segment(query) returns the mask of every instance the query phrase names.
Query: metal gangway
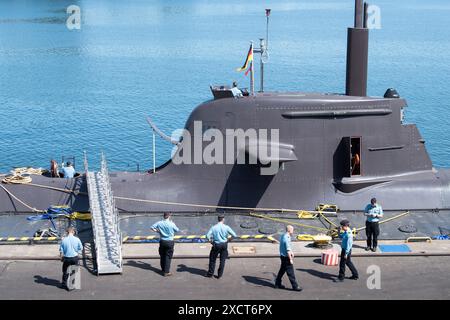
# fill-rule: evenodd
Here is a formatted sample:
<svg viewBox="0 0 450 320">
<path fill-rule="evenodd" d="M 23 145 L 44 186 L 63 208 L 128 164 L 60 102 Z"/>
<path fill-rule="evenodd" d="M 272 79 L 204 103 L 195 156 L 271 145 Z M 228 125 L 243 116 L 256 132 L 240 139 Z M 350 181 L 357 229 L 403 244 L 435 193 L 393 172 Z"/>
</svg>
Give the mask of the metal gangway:
<svg viewBox="0 0 450 320">
<path fill-rule="evenodd" d="M 103 274 L 122 273 L 122 236 L 120 230 L 118 213 L 111 188 L 106 160 L 104 154 L 102 154 L 101 161 L 101 168 L 99 172 L 89 172 L 86 153 L 84 157 L 84 162 L 89 198 L 92 226 L 94 238 L 97 269 L 97 274 Z"/>
</svg>

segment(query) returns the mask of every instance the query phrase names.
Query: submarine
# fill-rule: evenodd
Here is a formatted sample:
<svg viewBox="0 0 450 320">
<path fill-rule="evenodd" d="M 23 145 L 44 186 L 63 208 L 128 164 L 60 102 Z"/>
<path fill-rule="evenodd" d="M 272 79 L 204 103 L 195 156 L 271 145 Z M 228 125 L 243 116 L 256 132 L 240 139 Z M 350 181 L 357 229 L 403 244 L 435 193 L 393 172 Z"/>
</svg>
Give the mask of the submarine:
<svg viewBox="0 0 450 320">
<path fill-rule="evenodd" d="M 212 98 L 202 103 L 193 110 L 186 122 L 182 139 L 173 142 L 175 151 L 171 159 L 156 169 L 145 172 L 109 172 L 109 179 L 118 211 L 131 213 L 148 212 L 204 212 L 244 210 L 252 211 L 309 210 L 321 203 L 332 203 L 342 211 L 361 211 L 371 198 L 376 197 L 385 210 L 409 210 L 444 211 L 450 208 L 450 169 L 434 168 L 430 158 L 424 140 L 415 124 L 403 123 L 403 113 L 408 103 L 391 87 L 380 97 L 367 96 L 369 29 L 367 25 L 367 5 L 361 0 L 355 0 L 354 26 L 347 29 L 347 59 L 345 93 L 265 92 L 248 92 L 241 90 L 243 94 L 235 95 L 233 88 L 222 86 L 211 87 Z M 54 178 L 43 175 L 32 175 L 32 184 L 2 184 L 0 191 L 0 213 L 28 212 L 56 205 L 67 205 L 78 211 L 89 211 L 89 200 L 87 196 L 86 176 L 83 172 L 80 176 L 70 179 Z M 215 152 L 223 154 L 227 161 L 206 162 L 180 161 L 186 154 L 201 155 L 220 134 L 226 140 L 235 140 L 237 131 L 244 133 L 244 139 L 229 149 L 225 143 L 215 144 Z M 258 134 L 264 130 L 277 133 L 271 136 Z M 267 150 L 272 152 L 259 152 L 258 147 Z M 159 130 L 152 124 L 154 131 Z"/>
</svg>

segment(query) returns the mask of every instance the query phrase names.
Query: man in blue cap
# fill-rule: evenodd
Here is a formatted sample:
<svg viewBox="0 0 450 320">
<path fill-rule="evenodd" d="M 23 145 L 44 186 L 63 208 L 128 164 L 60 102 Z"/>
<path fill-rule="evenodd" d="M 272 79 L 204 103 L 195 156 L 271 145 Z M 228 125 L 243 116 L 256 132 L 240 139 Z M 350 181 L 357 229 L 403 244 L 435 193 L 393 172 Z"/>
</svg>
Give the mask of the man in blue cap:
<svg viewBox="0 0 450 320">
<path fill-rule="evenodd" d="M 154 231 L 160 233 L 160 243 L 159 247 L 160 263 L 161 269 L 164 276 L 171 276 L 170 269 L 171 260 L 173 256 L 174 248 L 174 242 L 173 240 L 175 232 L 179 232 L 178 227 L 170 220 L 171 214 L 167 212 L 164 215 L 164 219 L 152 225 L 151 228 Z"/>
<path fill-rule="evenodd" d="M 75 172 L 75 171 L 74 167 L 73 167 L 71 162 L 67 162 L 65 167 L 64 165 L 61 170 L 62 170 L 62 177 L 67 178 L 74 178 Z"/>
<path fill-rule="evenodd" d="M 228 256 L 228 236 L 237 237 L 236 233 L 227 225 L 224 224 L 224 215 L 218 215 L 218 223 L 212 227 L 211 227 L 206 236 L 207 239 L 212 242 L 212 247 L 210 252 L 209 261 L 209 269 L 206 276 L 208 277 L 212 277 L 214 273 L 217 258 L 220 254 L 220 266 L 219 264 L 217 279 L 221 278 L 223 274 L 226 260 Z"/>
<path fill-rule="evenodd" d="M 367 251 L 372 250 L 370 251 L 376 252 L 378 242 L 377 242 L 380 231 L 379 224 L 380 218 L 384 217 L 383 216 L 383 210 L 381 206 L 377 202 L 377 198 L 372 198 L 371 203 L 366 206 L 364 213 L 367 218 L 366 222 L 366 226 L 367 246 L 365 250 Z"/>
<path fill-rule="evenodd" d="M 359 279 L 358 272 L 353 264 L 351 260 L 351 253 L 353 242 L 353 234 L 350 228 L 350 222 L 347 220 L 343 220 L 340 222 L 342 233 L 339 233 L 339 237 L 343 239 L 342 240 L 341 247 L 342 247 L 340 263 L 338 280 L 342 282 L 345 277 L 345 267 L 348 266 L 352 273 L 350 279 L 355 280 Z"/>
</svg>

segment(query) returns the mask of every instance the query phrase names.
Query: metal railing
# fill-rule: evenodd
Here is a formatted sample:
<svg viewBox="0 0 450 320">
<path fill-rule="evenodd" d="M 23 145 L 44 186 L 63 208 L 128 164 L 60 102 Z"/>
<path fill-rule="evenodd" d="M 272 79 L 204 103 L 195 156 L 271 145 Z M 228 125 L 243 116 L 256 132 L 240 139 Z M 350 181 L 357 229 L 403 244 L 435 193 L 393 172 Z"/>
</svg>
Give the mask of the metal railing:
<svg viewBox="0 0 450 320">
<path fill-rule="evenodd" d="M 92 196 L 91 184 L 89 180 L 89 171 L 88 166 L 87 155 L 85 151 L 84 152 L 84 163 L 85 177 L 88 191 L 89 199 L 90 199 L 89 203 L 91 203 L 91 194 Z M 99 257 L 98 249 L 98 245 L 96 241 L 98 234 L 95 225 L 96 225 L 95 220 L 94 214 L 91 214 L 91 224 L 92 229 L 94 237 L 95 257 Z M 91 213 L 92 213 L 92 208 L 90 208 Z"/>
<path fill-rule="evenodd" d="M 98 274 L 103 265 L 103 259 L 107 259 L 111 263 L 122 270 L 122 236 L 120 231 L 118 211 L 116 208 L 109 178 L 106 159 L 102 152 L 100 172 L 94 173 L 89 171 L 86 153 L 84 159 L 84 163 L 88 188 L 92 219 L 92 227 L 94 235 L 95 251 L 97 259 Z M 98 229 L 103 227 L 103 230 Z"/>
<path fill-rule="evenodd" d="M 115 202 L 109 178 L 109 174 L 108 172 L 106 158 L 102 152 L 101 159 L 101 166 L 100 173 L 104 181 L 104 195 L 107 212 L 112 213 L 112 216 L 110 217 L 112 220 L 111 222 L 114 227 L 114 239 L 111 239 L 117 244 L 118 250 L 117 254 L 118 256 L 118 261 L 115 262 L 119 264 L 121 268 L 122 256 L 122 235 L 121 235 L 119 219 L 118 211 L 115 205 Z"/>
</svg>

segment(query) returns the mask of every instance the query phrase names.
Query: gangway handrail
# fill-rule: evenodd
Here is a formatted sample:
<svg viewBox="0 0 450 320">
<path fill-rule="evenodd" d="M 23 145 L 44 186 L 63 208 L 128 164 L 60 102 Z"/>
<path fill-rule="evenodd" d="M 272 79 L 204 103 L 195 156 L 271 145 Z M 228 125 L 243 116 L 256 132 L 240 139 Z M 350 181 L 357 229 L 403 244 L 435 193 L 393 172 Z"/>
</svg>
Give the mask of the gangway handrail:
<svg viewBox="0 0 450 320">
<path fill-rule="evenodd" d="M 86 151 L 84 151 L 84 161 L 85 177 L 88 191 L 89 203 L 90 205 L 91 203 L 91 199 L 92 195 L 91 184 L 89 176 L 88 162 L 87 157 Z M 98 257 L 99 255 L 98 251 L 99 249 L 97 244 L 96 241 L 98 235 L 97 234 L 98 231 L 95 226 L 95 218 L 93 213 L 92 212 L 92 208 L 90 208 L 91 214 L 91 225 L 93 232 L 94 238 L 95 256 Z M 97 266 L 97 275 L 98 273 L 98 264 Z"/>
<path fill-rule="evenodd" d="M 119 223 L 118 212 L 115 203 L 110 182 L 106 159 L 102 152 L 101 157 L 100 169 L 97 173 L 89 172 L 86 153 L 84 161 L 90 206 L 91 207 L 92 225 L 94 235 L 95 251 L 97 259 L 97 274 L 108 273 L 122 273 L 122 240 Z"/>
</svg>

